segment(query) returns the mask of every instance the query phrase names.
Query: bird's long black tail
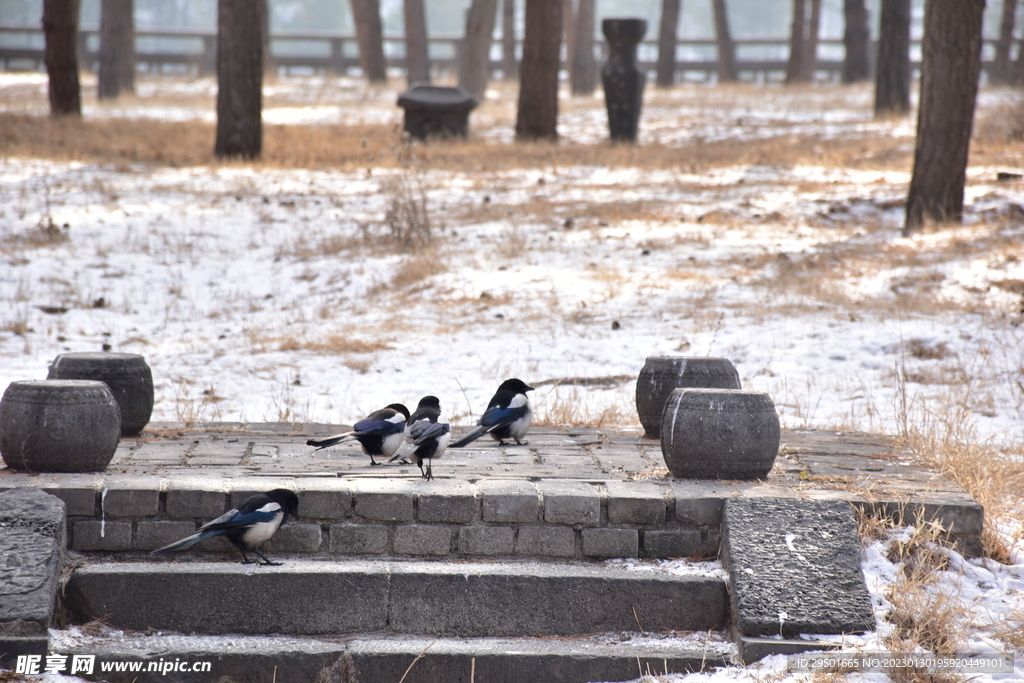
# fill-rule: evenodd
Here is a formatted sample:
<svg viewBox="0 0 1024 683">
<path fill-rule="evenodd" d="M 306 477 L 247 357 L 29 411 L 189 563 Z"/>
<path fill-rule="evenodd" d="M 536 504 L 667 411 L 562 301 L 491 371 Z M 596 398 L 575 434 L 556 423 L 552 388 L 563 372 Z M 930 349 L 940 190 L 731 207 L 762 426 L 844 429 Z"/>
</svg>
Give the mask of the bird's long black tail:
<svg viewBox="0 0 1024 683">
<path fill-rule="evenodd" d="M 208 530 L 194 534 L 161 548 L 151 551 L 151 554 L 160 554 L 185 549 L 202 541 L 221 534 L 224 531 L 219 529 L 217 530 Z"/>
<path fill-rule="evenodd" d="M 487 430 L 483 426 L 478 426 L 468 433 L 459 440 L 449 446 L 451 448 L 461 448 L 471 443 L 485 434 Z"/>
<path fill-rule="evenodd" d="M 315 446 L 319 449 L 328 448 L 351 438 L 354 432 L 348 432 L 346 433 L 320 438 L 307 440 L 307 445 L 311 446 Z"/>
</svg>

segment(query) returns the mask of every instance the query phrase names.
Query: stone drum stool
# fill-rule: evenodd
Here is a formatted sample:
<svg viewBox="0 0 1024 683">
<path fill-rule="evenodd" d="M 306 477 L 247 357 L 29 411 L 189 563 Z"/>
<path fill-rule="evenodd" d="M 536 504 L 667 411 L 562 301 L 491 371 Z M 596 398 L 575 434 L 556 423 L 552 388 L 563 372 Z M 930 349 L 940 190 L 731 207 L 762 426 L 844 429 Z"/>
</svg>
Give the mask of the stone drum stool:
<svg viewBox="0 0 1024 683">
<path fill-rule="evenodd" d="M 702 357 L 666 357 L 648 357 L 638 377 L 636 389 L 636 405 L 640 421 L 645 430 L 644 438 L 659 439 L 662 415 L 665 403 L 672 391 L 681 388 L 707 388 L 740 389 L 741 385 L 738 373 L 730 360 L 724 358 Z"/>
<path fill-rule="evenodd" d="M 10 469 L 38 472 L 91 472 L 105 469 L 116 451 L 120 434 L 120 410 L 109 387 L 104 382 L 84 380 L 26 380 L 11 383 L 0 400 L 0 456 Z"/>
<path fill-rule="evenodd" d="M 121 436 L 138 435 L 150 420 L 154 403 L 154 385 L 151 371 L 143 356 L 137 354 L 109 352 L 81 352 L 58 355 L 50 367 L 47 379 L 73 379 L 102 381 L 109 386 L 121 410 Z"/>
<path fill-rule="evenodd" d="M 661 444 L 663 456 L 672 475 L 677 478 L 708 479 L 763 479 L 772 468 L 780 446 L 780 422 L 773 402 L 767 393 L 724 389 L 678 389 L 673 391 L 665 405 L 662 420 Z"/>
<path fill-rule="evenodd" d="M 602 30 L 608 42 L 609 56 L 601 71 L 609 123 L 610 137 L 613 141 L 636 142 L 646 75 L 637 65 L 636 53 L 638 44 L 646 32 L 646 20 L 637 18 L 609 18 L 602 21 Z"/>
<path fill-rule="evenodd" d="M 417 139 L 425 140 L 429 137 L 468 137 L 468 113 L 477 106 L 478 102 L 469 92 L 461 88 L 417 85 L 404 92 L 399 96 L 397 104 L 405 110 L 404 121 L 404 130 Z"/>
</svg>

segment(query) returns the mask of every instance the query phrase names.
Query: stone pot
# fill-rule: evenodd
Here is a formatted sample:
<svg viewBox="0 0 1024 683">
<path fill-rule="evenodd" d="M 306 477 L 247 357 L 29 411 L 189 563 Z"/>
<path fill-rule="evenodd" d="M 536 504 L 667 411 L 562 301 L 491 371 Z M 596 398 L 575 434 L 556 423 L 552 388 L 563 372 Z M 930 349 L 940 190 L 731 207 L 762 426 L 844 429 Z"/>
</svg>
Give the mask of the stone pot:
<svg viewBox="0 0 1024 683">
<path fill-rule="evenodd" d="M 609 18 L 602 21 L 602 30 L 607 40 L 609 56 L 601 71 L 609 123 L 610 137 L 613 141 L 636 142 L 646 74 L 638 65 L 636 56 L 638 44 L 646 32 L 646 20 L 637 18 Z"/>
<path fill-rule="evenodd" d="M 108 385 L 121 411 L 121 436 L 138 435 L 150 420 L 154 403 L 154 385 L 151 371 L 143 356 L 137 354 L 110 352 L 78 352 L 58 355 L 50 367 L 47 379 L 70 379 L 102 381 Z"/>
<path fill-rule="evenodd" d="M 705 357 L 666 357 L 648 357 L 638 377 L 636 389 L 636 405 L 640 421 L 645 430 L 644 438 L 659 439 L 662 414 L 666 400 L 676 388 L 705 388 L 742 389 L 738 373 L 729 359 Z"/>
<path fill-rule="evenodd" d="M 84 380 L 27 380 L 11 382 L 0 401 L 0 456 L 10 469 L 38 472 L 91 472 L 104 470 L 116 451 L 120 434 L 120 409 L 110 389 L 104 382 Z"/>
<path fill-rule="evenodd" d="M 675 478 L 707 479 L 762 479 L 771 470 L 780 446 L 780 422 L 773 402 L 767 393 L 725 389 L 689 389 L 674 390 L 666 401 L 662 418 L 661 447 L 667 466 Z"/>
</svg>

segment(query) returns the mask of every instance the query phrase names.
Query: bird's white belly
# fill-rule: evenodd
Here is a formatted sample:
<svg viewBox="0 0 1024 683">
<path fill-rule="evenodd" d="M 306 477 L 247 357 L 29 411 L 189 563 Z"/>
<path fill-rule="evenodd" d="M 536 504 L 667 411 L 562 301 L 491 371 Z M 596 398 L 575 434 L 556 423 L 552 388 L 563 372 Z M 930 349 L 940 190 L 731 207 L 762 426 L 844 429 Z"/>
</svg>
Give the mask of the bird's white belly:
<svg viewBox="0 0 1024 683">
<path fill-rule="evenodd" d="M 277 516 L 273 520 L 265 522 L 260 522 L 250 527 L 242 536 L 242 541 L 248 548 L 253 549 L 258 547 L 269 539 L 274 535 L 281 525 L 284 516 Z"/>
<path fill-rule="evenodd" d="M 398 433 L 390 435 L 384 438 L 381 447 L 383 458 L 389 458 L 394 455 L 403 444 L 405 440 L 405 434 L 399 431 Z"/>
</svg>

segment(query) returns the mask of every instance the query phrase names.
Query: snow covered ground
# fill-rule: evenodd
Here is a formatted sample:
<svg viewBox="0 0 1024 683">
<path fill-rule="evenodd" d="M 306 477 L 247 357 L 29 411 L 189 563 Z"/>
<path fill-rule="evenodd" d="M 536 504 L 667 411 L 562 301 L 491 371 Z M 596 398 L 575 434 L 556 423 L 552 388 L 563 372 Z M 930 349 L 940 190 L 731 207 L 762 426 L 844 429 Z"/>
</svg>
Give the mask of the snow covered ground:
<svg viewBox="0 0 1024 683">
<path fill-rule="evenodd" d="M 764 161 L 686 170 L 687 149 L 705 142 L 762 140 L 776 136 L 893 138 L 913 148 L 913 120 L 874 122 L 868 88 L 768 89 L 680 88 L 651 97 L 641 123 L 640 149 L 679 149 L 680 170 L 590 165 L 474 172 L 433 169 L 287 170 L 254 166 L 155 168 L 0 158 L 0 383 L 46 377 L 48 363 L 61 352 L 109 349 L 145 354 L 156 381 L 155 421 L 267 421 L 352 423 L 376 407 L 434 393 L 453 422 L 470 424 L 503 378 L 518 376 L 537 388 L 533 400 L 541 420 L 636 427 L 634 379 L 648 355 L 723 356 L 735 362 L 745 388 L 770 393 L 786 426 L 896 431 L 908 423 L 938 423 L 965 405 L 979 440 L 1012 446 L 1024 440 L 1024 182 L 998 182 L 996 173 L 1021 167 L 970 167 L 965 225 L 903 239 L 899 232 L 909 173 L 892 168 Z M 267 88 L 266 122 L 337 125 L 401 121 L 393 89 L 368 89 L 351 79 L 285 79 Z M 85 116 L 212 120 L 214 83 L 158 81 L 141 82 L 138 96 L 121 106 L 86 101 Z M 960 560 L 949 585 L 988 608 L 999 594 L 1023 617 L 1024 556 L 1013 567 Z M 436 241 L 427 251 L 406 254 L 389 243 L 384 214 L 397 200 L 419 197 L 421 186 Z M 558 128 L 564 145 L 599 144 L 606 135 L 601 101 L 566 101 Z M 495 91 L 471 120 L 472 135 L 497 149 L 512 139 L 508 91 Z M 45 78 L 0 73 L 0 110 L 44 114 Z M 767 664 L 696 677 L 692 680 L 803 680 Z M 983 91 L 981 108 L 1001 106 L 1010 94 Z M 886 573 L 866 551 L 868 580 Z M 981 628 L 971 647 L 989 647 Z M 888 680 L 882 674 L 866 674 L 849 680 Z"/>
</svg>

